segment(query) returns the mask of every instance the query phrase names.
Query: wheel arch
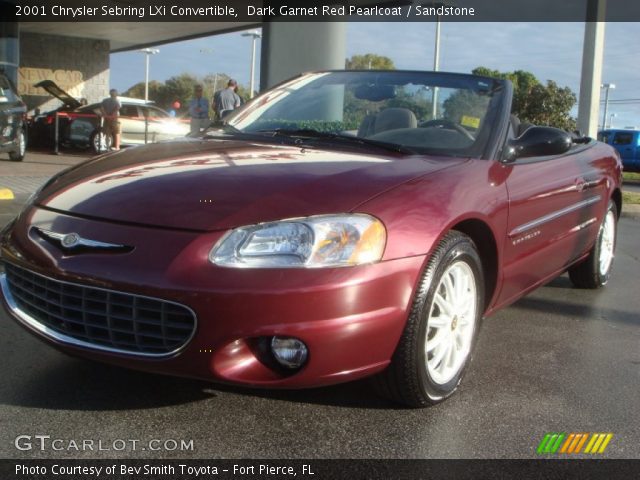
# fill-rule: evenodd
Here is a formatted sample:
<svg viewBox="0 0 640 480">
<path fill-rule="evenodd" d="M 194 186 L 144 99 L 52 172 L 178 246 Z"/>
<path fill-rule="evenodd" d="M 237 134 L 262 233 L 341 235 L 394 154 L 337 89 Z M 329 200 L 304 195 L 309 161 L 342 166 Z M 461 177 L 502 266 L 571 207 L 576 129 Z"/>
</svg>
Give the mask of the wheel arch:
<svg viewBox="0 0 640 480">
<path fill-rule="evenodd" d="M 616 206 L 617 213 L 617 217 L 619 218 L 621 214 L 622 206 L 622 194 L 619 188 L 616 188 L 612 193 L 611 198 L 614 202 Z"/>
<path fill-rule="evenodd" d="M 466 219 L 454 225 L 451 229 L 462 232 L 470 237 L 475 244 L 479 252 L 482 264 L 485 286 L 485 295 L 484 304 L 485 312 L 489 307 L 492 299 L 496 291 L 498 280 L 498 250 L 495 237 L 489 225 L 480 219 Z"/>
</svg>

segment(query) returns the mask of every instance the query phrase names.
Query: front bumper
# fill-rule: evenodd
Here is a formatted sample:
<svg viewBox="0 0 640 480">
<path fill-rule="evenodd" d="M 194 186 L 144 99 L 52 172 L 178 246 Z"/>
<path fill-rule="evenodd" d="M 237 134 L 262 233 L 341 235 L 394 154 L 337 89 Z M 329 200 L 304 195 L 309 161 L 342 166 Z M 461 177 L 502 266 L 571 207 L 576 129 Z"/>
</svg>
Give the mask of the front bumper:
<svg viewBox="0 0 640 480">
<path fill-rule="evenodd" d="M 24 213 L 0 241 L 1 260 L 58 281 L 156 298 L 183 305 L 192 310 L 198 321 L 194 335 L 180 350 L 161 357 L 111 352 L 63 340 L 32 324 L 12 308 L 5 294 L 4 306 L 20 324 L 55 347 L 76 355 L 140 370 L 255 386 L 298 388 L 333 384 L 368 376 L 384 369 L 389 362 L 404 328 L 414 289 L 425 260 L 423 255 L 358 267 L 323 269 L 233 269 L 217 267 L 207 261 L 209 250 L 225 232 L 197 233 L 127 225 L 78 218 L 32 207 Z M 304 367 L 293 374 L 268 365 L 256 347 L 256 340 L 275 335 L 297 337 L 307 345 L 310 357 Z M 33 233 L 32 226 L 60 232 L 75 232 L 85 238 L 134 246 L 128 253 L 87 252 L 70 254 Z"/>
</svg>

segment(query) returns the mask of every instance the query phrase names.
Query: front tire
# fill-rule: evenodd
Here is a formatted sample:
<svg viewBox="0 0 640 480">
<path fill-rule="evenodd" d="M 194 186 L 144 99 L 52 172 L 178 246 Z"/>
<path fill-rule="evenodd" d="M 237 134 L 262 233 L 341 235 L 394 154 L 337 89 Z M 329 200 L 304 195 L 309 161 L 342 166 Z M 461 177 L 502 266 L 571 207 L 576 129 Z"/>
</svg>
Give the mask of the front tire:
<svg viewBox="0 0 640 480">
<path fill-rule="evenodd" d="M 573 284 L 578 288 L 591 289 L 595 289 L 605 286 L 610 277 L 613 263 L 617 234 L 617 211 L 616 204 L 612 201 L 610 201 L 594 245 L 589 253 L 587 259 L 569 269 L 569 276 Z"/>
<path fill-rule="evenodd" d="M 18 132 L 16 137 L 17 143 L 17 150 L 13 151 L 14 152 L 9 152 L 9 156 L 10 160 L 15 161 L 22 161 L 26 154 L 26 143 L 27 143 L 25 131 L 22 127 Z"/>
<path fill-rule="evenodd" d="M 376 386 L 381 394 L 397 402 L 413 407 L 420 407 L 440 402 L 455 392 L 462 378 L 470 359 L 484 307 L 484 285 L 481 261 L 476 246 L 468 236 L 460 232 L 452 231 L 446 235 L 435 250 L 421 278 L 405 329 L 388 368 L 375 378 Z"/>
<path fill-rule="evenodd" d="M 93 132 L 90 137 L 90 144 L 92 149 L 95 154 L 99 154 L 108 151 L 111 145 L 112 141 L 111 136 L 106 134 L 103 130 L 98 129 Z"/>
</svg>

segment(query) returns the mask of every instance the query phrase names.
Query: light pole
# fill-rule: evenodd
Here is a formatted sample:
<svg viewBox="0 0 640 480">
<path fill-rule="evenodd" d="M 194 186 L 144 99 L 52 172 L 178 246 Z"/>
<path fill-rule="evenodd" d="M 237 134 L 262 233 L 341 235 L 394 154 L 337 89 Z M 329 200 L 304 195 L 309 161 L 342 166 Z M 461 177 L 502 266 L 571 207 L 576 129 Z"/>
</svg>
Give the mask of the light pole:
<svg viewBox="0 0 640 480">
<path fill-rule="evenodd" d="M 215 73 L 214 76 L 213 90 L 211 94 L 211 99 L 213 102 L 213 99 L 217 90 L 218 73 Z M 213 50 L 208 48 L 203 48 L 205 49 L 200 49 L 200 53 L 207 55 L 209 54 L 213 54 L 214 52 Z"/>
<path fill-rule="evenodd" d="M 605 101 L 603 119 L 603 129 L 606 129 L 607 112 L 608 108 L 609 94 L 609 90 L 611 89 L 615 89 L 615 84 L 610 83 L 606 83 L 601 85 L 601 88 L 605 88 L 606 89 L 605 96 Z"/>
<path fill-rule="evenodd" d="M 441 29 L 440 15 L 437 15 L 435 33 L 434 61 L 433 66 L 433 71 L 436 72 L 439 70 L 440 50 L 440 27 Z M 436 120 L 437 114 L 438 88 L 434 86 L 433 90 L 432 101 L 432 119 Z"/>
<path fill-rule="evenodd" d="M 147 48 L 139 50 L 141 53 L 145 53 L 145 93 L 144 100 L 148 102 L 148 95 L 149 73 L 149 59 L 150 55 L 154 55 L 159 53 L 159 49 L 153 48 Z"/>
<path fill-rule="evenodd" d="M 435 72 L 439 71 L 440 55 L 441 20 L 441 16 L 438 9 L 437 11 L 436 9 L 435 43 L 434 49 L 433 70 Z M 436 119 L 437 113 L 438 87 L 433 86 L 432 95 L 432 119 Z M 449 2 L 435 1 L 434 2 L 424 3 L 420 5 L 432 7 L 437 9 L 453 5 Z"/>
<path fill-rule="evenodd" d="M 254 94 L 254 73 L 255 65 L 256 43 L 257 39 L 262 37 L 261 33 L 256 30 L 252 30 L 242 34 L 243 37 L 252 37 L 252 54 L 251 58 L 250 79 L 250 98 L 253 98 Z"/>
</svg>

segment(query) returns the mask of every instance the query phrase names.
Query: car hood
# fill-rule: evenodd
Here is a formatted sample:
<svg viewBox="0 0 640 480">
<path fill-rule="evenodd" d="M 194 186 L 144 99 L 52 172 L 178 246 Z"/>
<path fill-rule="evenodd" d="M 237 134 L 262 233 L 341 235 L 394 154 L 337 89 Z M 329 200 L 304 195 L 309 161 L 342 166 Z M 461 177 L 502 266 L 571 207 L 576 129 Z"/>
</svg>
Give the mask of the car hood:
<svg viewBox="0 0 640 480">
<path fill-rule="evenodd" d="M 51 80 L 44 80 L 36 84 L 33 86 L 42 88 L 55 97 L 62 101 L 64 105 L 72 109 L 75 109 L 81 106 L 81 103 L 59 87 L 56 83 Z"/>
<path fill-rule="evenodd" d="M 363 202 L 401 183 L 463 161 L 459 159 L 444 157 L 377 155 L 229 140 L 188 140 L 136 147 L 90 160 L 54 177 L 38 194 L 34 203 L 43 207 L 80 216 L 136 224 L 203 231 L 223 229 L 256 223 L 310 215 L 349 212 Z"/>
</svg>

